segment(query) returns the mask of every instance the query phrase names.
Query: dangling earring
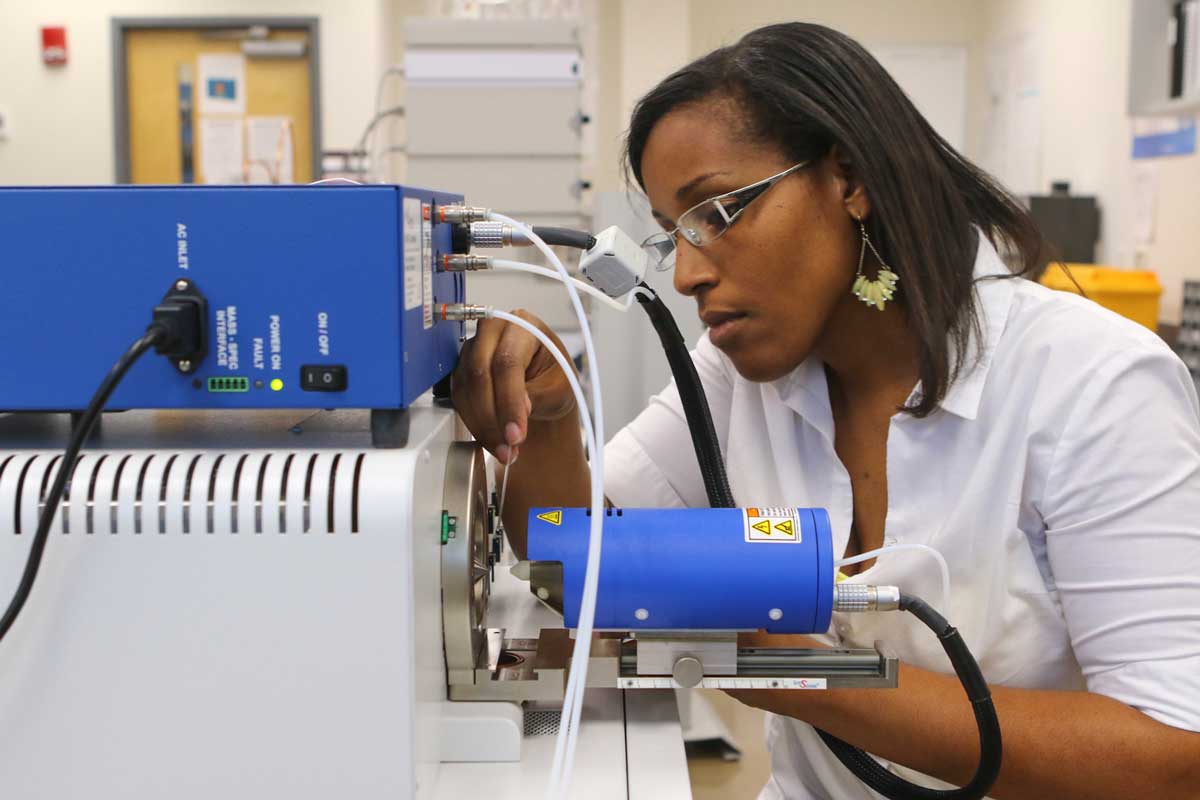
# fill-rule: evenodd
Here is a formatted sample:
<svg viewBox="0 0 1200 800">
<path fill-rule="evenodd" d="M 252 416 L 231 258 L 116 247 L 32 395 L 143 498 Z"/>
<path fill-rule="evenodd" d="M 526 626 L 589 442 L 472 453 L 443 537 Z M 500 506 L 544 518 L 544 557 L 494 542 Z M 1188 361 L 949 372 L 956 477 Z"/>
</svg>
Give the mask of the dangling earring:
<svg viewBox="0 0 1200 800">
<path fill-rule="evenodd" d="M 867 305 L 882 311 L 887 301 L 893 299 L 899 279 L 898 275 L 887 266 L 874 246 L 871 242 L 861 219 L 856 218 L 861 231 L 861 245 L 856 279 L 852 288 L 852 293 Z M 876 280 L 869 280 L 863 273 L 864 258 L 868 247 L 880 264 Z"/>
</svg>

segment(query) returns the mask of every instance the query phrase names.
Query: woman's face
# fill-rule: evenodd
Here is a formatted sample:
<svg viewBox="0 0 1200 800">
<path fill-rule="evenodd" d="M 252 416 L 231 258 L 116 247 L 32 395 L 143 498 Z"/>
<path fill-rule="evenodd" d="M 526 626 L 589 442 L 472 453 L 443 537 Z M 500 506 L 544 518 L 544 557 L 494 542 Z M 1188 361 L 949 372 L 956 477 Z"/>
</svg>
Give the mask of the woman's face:
<svg viewBox="0 0 1200 800">
<path fill-rule="evenodd" d="M 787 176 L 751 203 L 722 237 L 700 248 L 678 235 L 674 285 L 682 293 L 696 298 L 700 318 L 709 328 L 710 340 L 729 357 L 740 374 L 751 381 L 771 381 L 789 373 L 816 349 L 836 308 L 857 302 L 850 292 L 857 266 L 859 238 L 852 214 L 865 217 L 869 209 L 864 192 L 853 187 L 833 154 Z M 787 156 L 771 145 L 753 142 L 740 132 L 737 107 L 731 100 L 715 99 L 677 108 L 663 117 L 650 132 L 641 162 L 642 176 L 656 219 L 668 231 L 675 227 L 677 217 L 700 201 L 756 183 L 793 166 Z"/>
</svg>

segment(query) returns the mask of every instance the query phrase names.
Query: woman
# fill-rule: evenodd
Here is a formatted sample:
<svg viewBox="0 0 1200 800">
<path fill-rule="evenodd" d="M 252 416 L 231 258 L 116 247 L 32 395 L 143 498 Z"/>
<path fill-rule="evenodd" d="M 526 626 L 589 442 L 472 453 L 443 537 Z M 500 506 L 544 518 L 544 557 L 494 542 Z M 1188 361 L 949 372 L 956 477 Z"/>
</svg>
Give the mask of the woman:
<svg viewBox="0 0 1200 800">
<path fill-rule="evenodd" d="M 736 495 L 742 504 L 828 508 L 837 552 L 856 554 L 894 542 L 924 542 L 942 551 L 951 567 L 952 597 L 941 599 L 935 571 L 920 554 L 896 553 L 862 565 L 862 581 L 903 586 L 941 608 L 962 633 L 990 682 L 1006 745 L 1002 772 L 992 791 L 995 798 L 1195 797 L 1200 794 L 1200 442 L 1195 389 L 1185 367 L 1155 335 L 1094 305 L 1014 276 L 997 255 L 997 245 L 1012 251 L 1023 275 L 1039 264 L 1042 241 L 1016 202 L 939 138 L 873 57 L 845 36 L 817 25 L 789 24 L 763 28 L 671 75 L 639 102 L 629 129 L 626 158 L 665 232 L 647 242 L 657 258 L 674 261 L 674 286 L 695 299 L 708 330 L 694 351 Z M 739 700 L 768 710 L 773 772 L 762 798 L 872 797 L 815 736 L 813 725 L 877 755 L 910 779 L 964 783 L 973 771 L 979 750 L 972 712 L 934 636 L 905 615 L 839 615 L 822 644 L 863 647 L 883 640 L 902 658 L 899 689 L 885 691 L 739 692 Z M 503 463 L 522 456 L 510 471 L 505 522 L 516 551 L 523 552 L 526 510 L 534 505 L 587 505 L 588 479 L 571 392 L 548 353 L 516 328 L 488 321 L 464 350 L 454 381 L 454 401 L 471 430 Z M 677 393 L 672 385 L 606 449 L 607 496 L 621 506 L 704 506 L 706 502 Z"/>
</svg>

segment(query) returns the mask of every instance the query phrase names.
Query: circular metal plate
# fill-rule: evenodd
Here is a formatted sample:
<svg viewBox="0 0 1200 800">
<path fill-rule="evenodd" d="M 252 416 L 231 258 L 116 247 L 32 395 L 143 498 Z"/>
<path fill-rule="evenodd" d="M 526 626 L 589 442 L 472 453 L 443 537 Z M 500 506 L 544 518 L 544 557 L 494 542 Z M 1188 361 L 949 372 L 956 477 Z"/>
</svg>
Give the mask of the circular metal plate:
<svg viewBox="0 0 1200 800">
<path fill-rule="evenodd" d="M 443 498 L 443 507 L 454 521 L 451 535 L 442 548 L 442 602 L 446 660 L 450 683 L 474 683 L 474 669 L 480 665 L 485 643 L 484 623 L 490 590 L 489 547 L 487 523 L 487 473 L 482 449 L 475 443 L 455 442 L 451 446 L 446 465 Z"/>
</svg>

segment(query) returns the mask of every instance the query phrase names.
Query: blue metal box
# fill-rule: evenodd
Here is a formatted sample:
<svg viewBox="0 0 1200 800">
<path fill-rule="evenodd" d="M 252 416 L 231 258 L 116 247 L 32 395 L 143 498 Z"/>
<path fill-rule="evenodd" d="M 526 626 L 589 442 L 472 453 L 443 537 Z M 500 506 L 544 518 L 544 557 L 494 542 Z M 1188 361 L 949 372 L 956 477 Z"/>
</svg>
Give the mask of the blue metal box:
<svg viewBox="0 0 1200 800">
<path fill-rule="evenodd" d="M 0 294 L 0 410 L 67 410 L 83 408 L 111 365 L 150 322 L 152 309 L 178 279 L 187 278 L 208 298 L 209 354 L 191 374 L 182 374 L 166 359 L 149 353 L 130 372 L 111 399 L 108 408 L 403 408 L 451 371 L 457 359 L 462 324 L 436 321 L 437 304 L 464 301 L 463 276 L 437 271 L 436 264 L 451 248 L 451 226 L 432 223 L 431 205 L 462 202 L 459 195 L 401 186 L 319 186 L 0 188 L 0 238 L 3 290 Z"/>
</svg>

